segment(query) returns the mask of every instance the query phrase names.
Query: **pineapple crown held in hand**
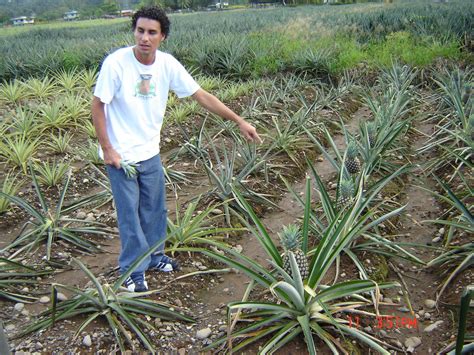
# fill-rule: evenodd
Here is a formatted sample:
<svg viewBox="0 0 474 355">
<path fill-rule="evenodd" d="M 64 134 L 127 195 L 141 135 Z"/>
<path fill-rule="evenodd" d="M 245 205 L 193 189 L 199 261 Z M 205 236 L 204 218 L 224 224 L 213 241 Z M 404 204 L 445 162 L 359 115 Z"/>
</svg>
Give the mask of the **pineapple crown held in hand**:
<svg viewBox="0 0 474 355">
<path fill-rule="evenodd" d="M 123 160 L 120 163 L 122 169 L 123 169 L 126 176 L 129 179 L 135 178 L 137 176 L 138 172 L 137 168 L 141 165 L 139 164 L 134 162 Z"/>
</svg>

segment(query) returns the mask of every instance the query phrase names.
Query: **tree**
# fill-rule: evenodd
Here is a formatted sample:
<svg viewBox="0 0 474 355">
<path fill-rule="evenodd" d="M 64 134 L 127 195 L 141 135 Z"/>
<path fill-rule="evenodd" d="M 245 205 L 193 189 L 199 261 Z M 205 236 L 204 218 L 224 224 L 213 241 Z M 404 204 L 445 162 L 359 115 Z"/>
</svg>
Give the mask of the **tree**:
<svg viewBox="0 0 474 355">
<path fill-rule="evenodd" d="M 178 0 L 179 5 L 181 9 L 184 9 L 189 7 L 190 5 L 190 0 Z"/>
<path fill-rule="evenodd" d="M 162 0 L 141 0 L 140 3 L 140 7 L 143 6 L 156 6 L 163 7 L 164 4 Z"/>
<path fill-rule="evenodd" d="M 104 0 L 104 1 L 100 8 L 101 8 L 102 11 L 107 14 L 114 14 L 118 12 L 120 10 L 116 0 Z"/>
</svg>

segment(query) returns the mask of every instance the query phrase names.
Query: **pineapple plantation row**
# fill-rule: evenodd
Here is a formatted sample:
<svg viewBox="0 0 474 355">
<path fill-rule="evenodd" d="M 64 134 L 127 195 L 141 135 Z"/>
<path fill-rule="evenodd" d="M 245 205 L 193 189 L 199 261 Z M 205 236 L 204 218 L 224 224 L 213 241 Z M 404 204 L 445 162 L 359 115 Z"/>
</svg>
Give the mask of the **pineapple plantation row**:
<svg viewBox="0 0 474 355">
<path fill-rule="evenodd" d="M 254 123 L 265 140 L 259 147 L 244 142 L 233 125 L 191 107 L 192 103 L 171 101 L 163 138 L 170 200 L 177 202 L 169 217 L 167 249 L 186 266 L 177 278 L 153 278 L 155 290 L 139 298 L 122 290 L 122 277 L 105 267 L 114 264 L 118 248 L 110 190 L 96 155 L 81 154 L 93 135 L 88 125 L 86 77 L 95 76 L 91 71 L 64 73 L 42 80 L 51 87 L 50 94 L 40 97 L 27 95 L 33 80 L 2 85 L 2 108 L 4 115 L 1 154 L 6 173 L 1 194 L 4 208 L 2 223 L 7 239 L 2 241 L 2 309 L 15 311 L 13 305 L 22 304 L 33 312 L 41 296 L 50 295 L 47 310 L 2 317 L 9 330 L 10 341 L 16 350 L 31 350 L 32 339 L 40 342 L 65 329 L 63 321 L 72 328 L 65 343 L 74 344 L 76 351 L 86 350 L 83 340 L 85 334 L 99 333 L 92 348 L 109 352 L 115 349 L 145 349 L 149 351 L 203 350 L 271 352 L 296 342 L 312 353 L 325 346 L 335 352 L 374 350 L 381 353 L 411 349 L 406 332 L 416 336 L 431 323 L 418 315 L 427 306 L 410 300 L 410 287 L 406 281 L 412 268 L 442 273 L 431 296 L 443 315 L 444 303 L 459 304 L 458 288 L 472 283 L 473 246 L 468 234 L 472 232 L 472 136 L 472 71 L 449 66 L 423 74 L 406 66 L 395 65 L 379 73 L 375 82 L 365 82 L 348 73 L 335 84 L 324 84 L 310 77 L 289 76 L 240 84 L 202 76 L 199 82 Z M 415 177 L 433 182 L 418 188 L 428 190 L 444 210 L 427 222 L 442 225 L 441 242 L 412 243 L 399 234 L 408 216 L 404 193 Z M 196 308 L 196 296 L 186 297 L 182 293 L 199 294 L 186 280 L 196 284 L 211 284 L 217 274 L 222 285 L 206 288 L 210 294 L 225 285 L 233 269 L 242 285 L 249 281 L 244 291 L 215 306 L 227 316 L 207 319 Z M 419 329 L 403 328 L 389 337 L 373 328 L 377 321 L 396 314 L 402 303 L 407 305 L 411 319 L 418 319 Z M 422 344 L 418 352 L 454 341 L 458 312 L 449 325 L 441 326 L 443 343 Z M 58 125 L 44 122 L 44 108 L 58 105 L 67 117 Z M 83 97 L 82 116 L 68 113 L 65 92 Z M 435 130 L 415 152 L 410 140 L 423 138 L 419 125 L 427 125 Z M 196 342 L 196 331 L 211 322 L 211 338 Z M 282 212 L 281 202 L 288 194 L 297 206 Z M 57 139 L 72 137 L 64 150 L 52 149 Z M 268 228 L 265 221 L 286 212 L 286 217 L 276 222 L 277 228 Z M 21 142 L 36 143 L 30 154 L 21 154 Z M 57 174 L 62 163 L 67 168 L 53 185 L 47 178 Z M 63 81 L 66 75 L 76 78 L 66 91 Z M 45 351 L 61 350 L 60 343 L 46 345 Z M 181 337 L 169 338 L 167 327 L 180 332 Z M 213 303 L 213 298 L 201 294 L 202 303 Z M 354 326 L 355 319 L 362 319 L 364 327 Z M 20 318 L 27 317 L 26 324 L 19 325 Z M 184 110 L 185 116 L 172 114 Z"/>
<path fill-rule="evenodd" d="M 425 66 L 438 57 L 456 59 L 463 56 L 460 46 L 472 50 L 472 36 L 474 3 L 464 0 L 451 0 L 449 5 L 419 0 L 415 1 L 398 1 L 392 4 L 375 3 L 338 6 L 308 6 L 267 9 L 252 9 L 203 14 L 171 15 L 172 27 L 170 39 L 164 42 L 164 50 L 171 53 L 189 68 L 196 68 L 201 72 L 211 75 L 219 74 L 236 78 L 259 77 L 263 75 L 273 75 L 284 71 L 339 75 L 345 70 L 360 65 L 368 65 L 371 69 L 381 65 L 388 66 L 393 58 L 398 58 L 412 65 Z M 42 76 L 47 73 L 78 68 L 92 69 L 98 66 L 110 50 L 132 43 L 129 21 L 121 19 L 104 24 L 94 21 L 82 21 L 61 27 L 57 24 L 38 25 L 27 31 L 14 28 L 3 29 L 0 38 L 0 81 Z"/>
</svg>

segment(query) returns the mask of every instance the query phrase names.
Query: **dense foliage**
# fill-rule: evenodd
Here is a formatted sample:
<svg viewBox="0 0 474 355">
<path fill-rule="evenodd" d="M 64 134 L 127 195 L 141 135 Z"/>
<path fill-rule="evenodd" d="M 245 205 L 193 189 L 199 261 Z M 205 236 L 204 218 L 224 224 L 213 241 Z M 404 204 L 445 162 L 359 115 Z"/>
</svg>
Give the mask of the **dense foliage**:
<svg viewBox="0 0 474 355">
<path fill-rule="evenodd" d="M 314 74 L 337 73 L 362 63 L 389 65 L 394 57 L 412 65 L 423 66 L 429 64 L 437 57 L 459 57 L 461 42 L 472 37 L 474 2 L 452 1 L 449 5 L 420 1 L 415 3 L 383 4 L 361 4 L 338 6 L 293 7 L 239 11 L 218 12 L 206 14 L 204 22 L 202 14 L 172 15 L 172 27 L 170 36 L 163 49 L 172 53 L 189 67 L 194 67 L 205 73 L 241 77 L 265 75 L 285 71 L 310 72 Z M 30 29 L 10 29 L 0 36 L 0 80 L 42 75 L 59 69 L 89 68 L 98 66 L 106 54 L 115 48 L 134 43 L 128 21 L 121 19 L 105 22 L 100 20 L 80 22 L 66 27 L 61 25 L 40 26 Z"/>
</svg>

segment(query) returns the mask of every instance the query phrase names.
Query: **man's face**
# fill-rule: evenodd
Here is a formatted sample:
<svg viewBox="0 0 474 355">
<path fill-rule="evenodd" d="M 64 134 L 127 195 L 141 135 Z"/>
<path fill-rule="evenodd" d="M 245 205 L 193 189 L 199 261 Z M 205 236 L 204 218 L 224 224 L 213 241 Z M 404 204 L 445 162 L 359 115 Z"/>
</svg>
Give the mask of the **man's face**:
<svg viewBox="0 0 474 355">
<path fill-rule="evenodd" d="M 136 47 L 137 54 L 145 58 L 150 56 L 154 56 L 157 49 L 165 38 L 165 36 L 161 31 L 161 27 L 160 22 L 151 19 L 145 18 L 140 17 L 137 21 L 136 26 L 134 32 Z"/>
</svg>

